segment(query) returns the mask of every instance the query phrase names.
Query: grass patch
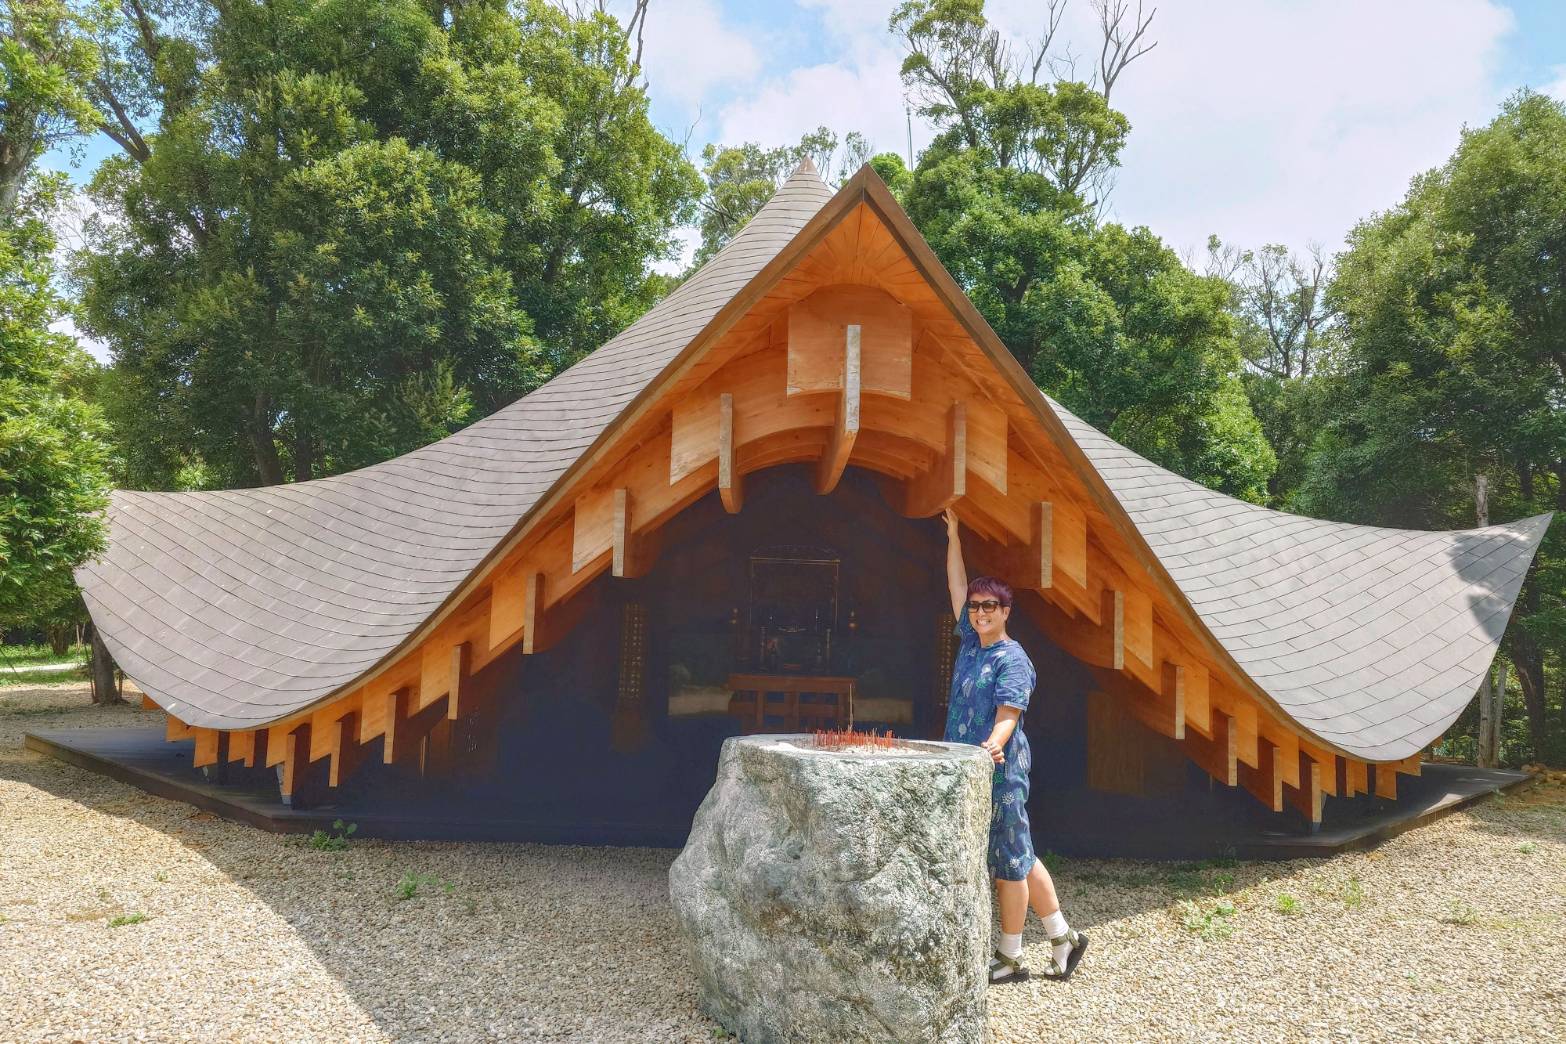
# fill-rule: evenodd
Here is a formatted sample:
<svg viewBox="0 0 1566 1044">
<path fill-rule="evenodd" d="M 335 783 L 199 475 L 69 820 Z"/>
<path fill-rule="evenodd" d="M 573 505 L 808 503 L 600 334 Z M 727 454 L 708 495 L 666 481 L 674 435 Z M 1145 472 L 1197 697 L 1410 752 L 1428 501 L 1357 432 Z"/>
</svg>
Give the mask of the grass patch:
<svg viewBox="0 0 1566 1044">
<path fill-rule="evenodd" d="M 1471 926 L 1477 923 L 1479 918 L 1476 910 L 1469 904 L 1460 900 L 1454 899 L 1449 901 L 1447 911 L 1438 919 L 1441 923 L 1458 926 Z"/>
<path fill-rule="evenodd" d="M 1365 897 L 1363 885 L 1357 876 L 1351 876 L 1343 886 L 1341 896 L 1345 909 L 1357 909 L 1363 905 Z"/>
<path fill-rule="evenodd" d="M 1207 941 L 1219 941 L 1229 938 L 1234 931 L 1229 919 L 1235 912 L 1234 904 L 1224 899 L 1211 904 L 1199 904 L 1192 900 L 1183 900 L 1178 908 L 1183 927 Z"/>
<path fill-rule="evenodd" d="M 332 823 L 334 832 L 330 834 L 323 830 L 318 829 L 314 831 L 308 842 L 313 849 L 324 851 L 342 851 L 348 847 L 350 837 L 357 831 L 357 824 L 344 824 L 343 820 L 339 818 Z"/>
<path fill-rule="evenodd" d="M 62 684 L 72 684 L 89 679 L 89 673 L 84 666 L 73 670 L 61 670 L 49 671 L 33 670 L 11 671 L 0 667 L 0 689 L 16 687 L 35 687 Z"/>
<path fill-rule="evenodd" d="M 110 919 L 107 923 L 108 927 L 113 928 L 143 923 L 149 918 L 144 914 L 138 912 L 129 914 L 117 916 Z"/>
<path fill-rule="evenodd" d="M 1232 893 L 1236 887 L 1236 879 L 1233 872 L 1217 868 L 1226 864 L 1216 861 L 1203 861 L 1182 865 L 1169 872 L 1164 880 L 1168 888 L 1177 895 L 1188 897 L 1220 896 Z"/>
<path fill-rule="evenodd" d="M 433 875 L 419 874 L 408 871 L 398 883 L 394 892 L 395 897 L 400 901 L 409 901 L 417 896 L 421 888 L 438 888 L 449 897 L 454 891 L 455 885 Z"/>
<path fill-rule="evenodd" d="M 19 666 L 38 664 L 59 663 L 86 660 L 90 653 L 89 647 L 85 644 L 77 644 L 69 646 L 64 654 L 55 654 L 47 643 L 33 643 L 31 644 L 12 644 L 0 645 L 0 671 L 7 664 Z"/>
<path fill-rule="evenodd" d="M 1517 851 L 1522 854 L 1527 855 L 1533 854 L 1537 851 L 1538 847 L 1537 843 L 1531 840 L 1523 842 L 1517 846 Z"/>
<path fill-rule="evenodd" d="M 1277 897 L 1275 905 L 1276 912 L 1285 916 L 1296 916 L 1304 911 L 1299 900 L 1289 893 L 1280 893 Z"/>
</svg>

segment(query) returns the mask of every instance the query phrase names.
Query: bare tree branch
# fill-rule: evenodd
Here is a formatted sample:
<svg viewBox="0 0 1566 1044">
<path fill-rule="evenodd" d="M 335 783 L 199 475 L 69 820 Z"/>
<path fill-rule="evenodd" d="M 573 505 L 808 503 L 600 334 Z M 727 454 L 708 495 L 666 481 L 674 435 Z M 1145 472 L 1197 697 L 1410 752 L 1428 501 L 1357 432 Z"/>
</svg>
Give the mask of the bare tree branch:
<svg viewBox="0 0 1566 1044">
<path fill-rule="evenodd" d="M 1156 47 L 1157 42 L 1141 43 L 1156 14 L 1156 7 L 1144 16 L 1142 0 L 1138 0 L 1135 16 L 1129 29 L 1125 22 L 1129 9 L 1128 0 L 1092 0 L 1098 13 L 1103 38 L 1097 75 L 1101 94 L 1107 102 L 1116 81 L 1127 66 Z"/>
</svg>

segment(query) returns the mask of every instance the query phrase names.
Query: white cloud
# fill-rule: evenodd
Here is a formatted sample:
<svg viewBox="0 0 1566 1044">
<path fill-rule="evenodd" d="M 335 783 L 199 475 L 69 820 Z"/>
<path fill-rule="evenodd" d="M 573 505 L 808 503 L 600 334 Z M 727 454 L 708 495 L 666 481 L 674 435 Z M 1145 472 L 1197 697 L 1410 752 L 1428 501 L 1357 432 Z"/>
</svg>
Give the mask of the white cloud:
<svg viewBox="0 0 1566 1044">
<path fill-rule="evenodd" d="M 761 68 L 761 59 L 749 36 L 726 25 L 712 0 L 685 0 L 668 6 L 652 5 L 644 37 L 644 65 L 653 90 L 684 107 L 695 107 L 718 88 L 755 79 Z"/>
<path fill-rule="evenodd" d="M 795 69 L 725 106 L 718 115 L 716 140 L 728 143 L 756 141 L 766 145 L 793 144 L 805 133 L 824 125 L 840 134 L 856 130 L 867 137 L 875 151 L 893 151 L 906 155 L 908 134 L 896 54 L 884 46 L 875 51 L 861 50 L 853 59 Z M 916 125 L 916 148 L 922 146 L 929 135 Z"/>
<path fill-rule="evenodd" d="M 1562 101 L 1566 101 L 1566 65 L 1557 65 L 1551 69 L 1551 75 L 1556 78 L 1542 88 L 1542 92 Z"/>
<path fill-rule="evenodd" d="M 1406 0 L 1369 4 L 1343 2 L 1306 6 L 1280 0 L 1207 0 L 1201 3 L 1162 3 L 1153 30 L 1160 45 L 1128 70 L 1114 100 L 1134 125 L 1112 207 L 1116 219 L 1149 226 L 1181 251 L 1202 247 L 1209 232 L 1248 247 L 1278 240 L 1298 248 L 1314 241 L 1336 250 L 1355 221 L 1399 202 L 1412 176 L 1443 161 L 1456 145 L 1462 125 L 1487 122 L 1507 89 L 1495 81 L 1502 40 L 1513 28 L 1511 13 L 1487 0 Z"/>
<path fill-rule="evenodd" d="M 1501 46 L 1515 25 L 1500 0 L 1383 0 L 1375 5 L 1342 0 L 1307 5 L 1291 0 L 1160 0 L 1150 36 L 1159 45 L 1127 71 L 1113 99 L 1133 125 L 1109 215 L 1115 220 L 1149 226 L 1181 254 L 1200 255 L 1210 232 L 1245 247 L 1279 241 L 1299 249 L 1315 242 L 1336 250 L 1355 222 L 1400 201 L 1412 176 L 1442 162 L 1456 146 L 1462 126 L 1486 123 L 1515 84 L 1501 81 Z M 893 0 L 795 0 L 795 9 L 775 13 L 785 23 L 817 18 L 821 29 L 809 50 L 816 62 L 706 96 L 715 140 L 785 144 L 819 125 L 865 133 L 878 151 L 907 152 L 899 48 L 885 28 Z M 1057 42 L 1080 56 L 1078 76 L 1090 75 L 1097 52 L 1096 18 L 1087 0 L 1072 0 Z M 988 14 L 1021 48 L 1043 28 L 1040 0 L 989 0 Z M 930 132 L 915 115 L 913 129 L 915 150 L 928 143 Z M 1550 92 L 1566 98 L 1566 66 L 1562 66 Z"/>
</svg>

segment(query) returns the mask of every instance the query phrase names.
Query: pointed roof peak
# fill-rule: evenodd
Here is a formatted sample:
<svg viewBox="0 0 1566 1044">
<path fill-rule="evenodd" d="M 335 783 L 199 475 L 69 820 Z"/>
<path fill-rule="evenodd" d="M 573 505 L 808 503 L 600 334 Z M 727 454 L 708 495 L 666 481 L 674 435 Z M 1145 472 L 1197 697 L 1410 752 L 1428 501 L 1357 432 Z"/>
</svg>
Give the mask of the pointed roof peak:
<svg viewBox="0 0 1566 1044">
<path fill-rule="evenodd" d="M 797 180 L 823 184 L 825 183 L 817 167 L 809 156 L 804 156 L 786 181 L 793 182 Z"/>
</svg>

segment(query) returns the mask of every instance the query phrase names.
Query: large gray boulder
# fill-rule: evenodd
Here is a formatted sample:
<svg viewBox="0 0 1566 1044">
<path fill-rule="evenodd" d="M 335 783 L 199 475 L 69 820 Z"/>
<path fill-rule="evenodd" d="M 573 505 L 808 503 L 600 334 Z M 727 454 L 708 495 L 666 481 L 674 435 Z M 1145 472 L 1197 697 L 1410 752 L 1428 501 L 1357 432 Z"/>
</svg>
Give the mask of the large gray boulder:
<svg viewBox="0 0 1566 1044">
<path fill-rule="evenodd" d="M 808 736 L 731 737 L 722 748 L 716 781 L 697 813 L 686 847 L 670 869 L 671 898 L 684 941 L 698 975 L 701 1009 L 748 1044 L 806 1041 L 978 1042 L 988 1039 L 986 971 L 990 936 L 990 902 L 985 860 L 992 763 L 983 752 L 970 745 L 918 742 L 898 753 L 830 751 L 812 748 Z"/>
</svg>

